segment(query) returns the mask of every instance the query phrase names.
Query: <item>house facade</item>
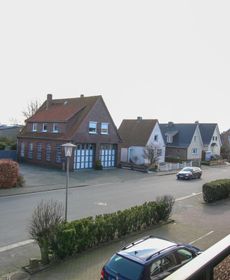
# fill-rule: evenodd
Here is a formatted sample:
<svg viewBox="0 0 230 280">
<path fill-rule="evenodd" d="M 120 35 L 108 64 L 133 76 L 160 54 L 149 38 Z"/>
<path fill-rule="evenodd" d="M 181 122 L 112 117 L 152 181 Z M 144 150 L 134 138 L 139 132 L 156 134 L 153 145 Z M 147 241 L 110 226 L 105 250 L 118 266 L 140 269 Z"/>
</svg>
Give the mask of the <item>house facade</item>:
<svg viewBox="0 0 230 280">
<path fill-rule="evenodd" d="M 199 125 L 197 123 L 191 124 L 177 124 L 170 122 L 166 124 L 160 124 L 160 128 L 162 132 L 166 146 L 165 161 L 169 161 L 173 159 L 178 159 L 184 161 L 196 161 L 200 162 L 202 157 L 203 144 L 201 134 L 199 129 Z"/>
<path fill-rule="evenodd" d="M 139 117 L 135 120 L 136 119 L 123 120 L 120 126 L 118 131 L 120 136 L 122 140 L 121 149 L 121 162 L 129 162 L 141 165 L 149 164 L 149 159 L 145 153 L 146 147 L 151 147 L 155 152 L 157 163 L 164 162 L 165 158 L 165 145 L 164 141 L 159 125 L 158 120 L 154 119 L 143 119 Z"/>
<path fill-rule="evenodd" d="M 204 155 L 205 159 L 209 159 L 217 155 L 218 156 L 220 156 L 221 148 L 222 144 L 221 137 L 218 125 L 217 123 L 200 123 L 196 122 L 199 124 L 199 128 L 200 130 L 203 143 L 203 147 Z"/>
<path fill-rule="evenodd" d="M 63 168 L 65 161 L 64 151 L 62 144 L 69 142 L 73 143 L 76 147 L 70 160 L 70 170 L 90 169 L 95 167 L 95 163 L 99 160 L 104 168 L 116 167 L 119 161 L 120 149 L 119 145 L 121 141 L 117 129 L 107 108 L 103 100 L 102 96 L 95 96 L 85 97 L 82 95 L 77 98 L 53 99 L 51 94 L 47 94 L 47 99 L 32 117 L 26 120 L 26 124 L 18 137 L 18 160 L 24 162 L 60 168 Z"/>
<path fill-rule="evenodd" d="M 230 146 L 230 129 L 222 133 L 221 134 L 221 138 L 222 144 L 226 146 Z"/>
</svg>

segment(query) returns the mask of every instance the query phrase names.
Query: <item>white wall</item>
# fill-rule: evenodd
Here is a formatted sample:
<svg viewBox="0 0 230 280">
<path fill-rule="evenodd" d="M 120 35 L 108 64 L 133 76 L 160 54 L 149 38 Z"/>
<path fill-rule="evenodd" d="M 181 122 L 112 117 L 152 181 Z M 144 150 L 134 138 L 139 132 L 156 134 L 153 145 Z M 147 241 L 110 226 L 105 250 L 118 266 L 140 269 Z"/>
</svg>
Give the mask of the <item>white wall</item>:
<svg viewBox="0 0 230 280">
<path fill-rule="evenodd" d="M 211 151 L 212 153 L 213 154 L 220 155 L 221 144 L 221 140 L 219 131 L 218 126 L 216 126 L 213 136 L 215 137 L 217 137 L 217 141 L 215 140 L 213 140 L 213 137 L 208 147 L 208 151 Z M 213 143 L 217 144 L 213 147 L 212 148 L 212 143 Z"/>
<path fill-rule="evenodd" d="M 119 159 L 123 162 L 128 162 L 128 148 L 121 148 L 121 159 Z"/>
<path fill-rule="evenodd" d="M 187 159 L 201 159 L 202 155 L 203 144 L 199 128 L 197 126 L 195 131 L 191 142 L 187 150 Z M 197 154 L 193 154 L 193 152 L 192 152 L 194 148 L 197 148 Z"/>
</svg>

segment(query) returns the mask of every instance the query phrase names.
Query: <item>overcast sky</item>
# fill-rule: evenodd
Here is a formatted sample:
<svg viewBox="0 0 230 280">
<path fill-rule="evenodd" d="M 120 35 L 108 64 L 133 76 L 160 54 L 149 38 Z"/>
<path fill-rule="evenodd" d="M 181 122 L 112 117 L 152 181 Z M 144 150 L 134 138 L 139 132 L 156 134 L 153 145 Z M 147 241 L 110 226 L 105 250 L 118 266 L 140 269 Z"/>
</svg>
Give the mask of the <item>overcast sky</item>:
<svg viewBox="0 0 230 280">
<path fill-rule="evenodd" d="M 116 125 L 119 126 L 122 120 L 139 116 L 146 118 L 156 118 L 163 123 L 170 121 L 179 122 L 218 122 L 221 131 L 229 129 L 230 123 L 230 1 L 194 0 L 190 1 L 182 0 L 154 1 L 116 0 L 112 1 L 108 0 L 62 0 L 19 0 L 1 0 L 0 5 L 0 89 L 1 96 L 0 107 L 0 123 L 10 123 L 13 119 L 23 123 L 22 111 L 27 107 L 29 102 L 37 100 L 43 102 L 46 98 L 47 93 L 52 93 L 54 99 L 59 98 L 96 95 L 102 95 Z"/>
</svg>

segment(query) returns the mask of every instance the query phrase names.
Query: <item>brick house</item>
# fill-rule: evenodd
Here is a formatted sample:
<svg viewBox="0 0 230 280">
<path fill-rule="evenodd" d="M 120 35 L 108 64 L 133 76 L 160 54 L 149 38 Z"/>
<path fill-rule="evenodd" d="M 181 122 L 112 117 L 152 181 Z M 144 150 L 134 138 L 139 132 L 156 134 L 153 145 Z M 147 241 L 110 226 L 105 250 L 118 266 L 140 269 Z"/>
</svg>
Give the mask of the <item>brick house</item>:
<svg viewBox="0 0 230 280">
<path fill-rule="evenodd" d="M 26 124 L 18 137 L 18 160 L 22 162 L 31 163 L 46 166 L 62 168 L 65 161 L 64 150 L 61 145 L 70 142 L 77 145 L 70 160 L 70 170 L 77 170 L 94 168 L 96 160 L 100 160 L 103 168 L 107 168 L 116 167 L 119 161 L 119 144 L 121 140 L 116 127 L 104 102 L 102 96 L 95 96 L 85 97 L 82 94 L 79 98 L 52 99 L 52 95 L 48 94 L 47 99 L 41 106 L 33 116 L 26 120 Z"/>
</svg>

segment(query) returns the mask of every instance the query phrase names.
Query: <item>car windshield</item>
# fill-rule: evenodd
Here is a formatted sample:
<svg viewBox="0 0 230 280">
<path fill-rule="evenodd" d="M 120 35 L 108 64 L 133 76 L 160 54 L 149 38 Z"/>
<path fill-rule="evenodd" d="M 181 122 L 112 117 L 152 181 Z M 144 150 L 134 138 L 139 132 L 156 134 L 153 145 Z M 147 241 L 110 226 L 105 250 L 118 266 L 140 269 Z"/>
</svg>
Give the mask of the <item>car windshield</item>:
<svg viewBox="0 0 230 280">
<path fill-rule="evenodd" d="M 183 171 L 188 171 L 192 172 L 192 168 L 183 168 Z"/>
<path fill-rule="evenodd" d="M 117 275 L 122 276 L 126 279 L 135 280 L 141 279 L 140 278 L 140 277 L 144 268 L 143 266 L 131 260 L 130 260 L 118 255 L 114 255 L 110 260 L 107 265 L 107 267 Z"/>
</svg>

